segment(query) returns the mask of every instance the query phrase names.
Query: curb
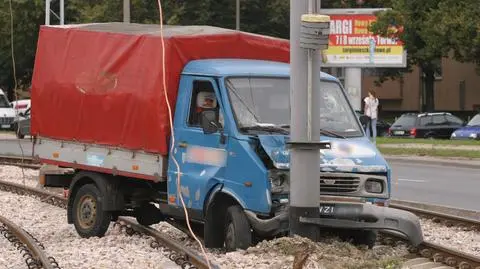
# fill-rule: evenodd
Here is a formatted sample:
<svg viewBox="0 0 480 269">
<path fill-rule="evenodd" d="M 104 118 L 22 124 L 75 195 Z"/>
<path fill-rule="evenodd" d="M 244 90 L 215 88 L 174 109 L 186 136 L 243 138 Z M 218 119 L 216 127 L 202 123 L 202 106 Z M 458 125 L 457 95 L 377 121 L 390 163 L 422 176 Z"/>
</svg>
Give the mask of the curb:
<svg viewBox="0 0 480 269">
<path fill-rule="evenodd" d="M 409 164 L 416 164 L 433 165 L 437 165 L 455 167 L 475 169 L 480 169 L 480 162 L 478 163 L 467 163 L 471 161 L 469 160 L 454 160 L 436 159 L 432 159 L 432 160 L 412 158 L 408 159 L 404 157 L 387 156 L 383 157 L 385 158 L 387 162 L 391 162 Z"/>
</svg>

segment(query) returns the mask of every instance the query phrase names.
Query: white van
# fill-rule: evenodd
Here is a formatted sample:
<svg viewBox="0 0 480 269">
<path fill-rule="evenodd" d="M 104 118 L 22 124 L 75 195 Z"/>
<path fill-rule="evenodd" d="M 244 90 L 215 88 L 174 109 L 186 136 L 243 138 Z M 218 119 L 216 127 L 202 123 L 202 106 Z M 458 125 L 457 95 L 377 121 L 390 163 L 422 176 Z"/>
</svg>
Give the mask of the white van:
<svg viewBox="0 0 480 269">
<path fill-rule="evenodd" d="M 6 129 L 11 130 L 15 116 L 15 111 L 11 104 L 9 102 L 5 93 L 0 88 L 0 130 L 4 130 Z"/>
</svg>

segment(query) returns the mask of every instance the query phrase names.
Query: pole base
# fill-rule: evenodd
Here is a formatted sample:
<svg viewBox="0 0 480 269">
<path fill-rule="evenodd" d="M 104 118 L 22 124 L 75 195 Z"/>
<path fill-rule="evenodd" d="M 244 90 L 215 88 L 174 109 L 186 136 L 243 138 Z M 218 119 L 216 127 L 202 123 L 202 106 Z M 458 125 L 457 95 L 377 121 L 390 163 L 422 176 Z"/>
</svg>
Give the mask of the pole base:
<svg viewBox="0 0 480 269">
<path fill-rule="evenodd" d="M 289 235 L 292 236 L 297 235 L 302 237 L 306 237 L 315 242 L 320 240 L 320 230 L 319 226 L 303 223 L 300 222 L 300 217 L 319 218 L 320 216 L 319 207 L 300 207 L 290 206 L 289 211 L 289 224 L 290 228 Z"/>
</svg>

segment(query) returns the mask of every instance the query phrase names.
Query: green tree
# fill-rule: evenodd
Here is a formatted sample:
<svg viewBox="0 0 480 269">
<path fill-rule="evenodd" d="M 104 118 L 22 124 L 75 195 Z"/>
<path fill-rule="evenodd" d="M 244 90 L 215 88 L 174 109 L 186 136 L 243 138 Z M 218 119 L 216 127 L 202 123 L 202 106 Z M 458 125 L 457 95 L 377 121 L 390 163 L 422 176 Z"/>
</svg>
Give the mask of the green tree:
<svg viewBox="0 0 480 269">
<path fill-rule="evenodd" d="M 372 24 L 371 29 L 373 32 L 382 36 L 399 38 L 404 44 L 408 54 L 407 59 L 407 71 L 411 71 L 412 66 L 418 65 L 424 77 L 425 103 L 423 110 L 432 111 L 435 109 L 434 99 L 434 91 L 435 73 L 439 71 L 439 65 L 441 58 L 445 55 L 443 45 L 445 42 L 445 36 L 433 35 L 431 29 L 437 27 L 437 23 L 431 19 L 432 14 L 440 14 L 439 4 L 439 0 L 396 0 L 392 2 L 392 10 L 376 14 L 378 18 L 376 23 Z M 395 33 L 391 31 L 392 27 L 398 27 L 403 26 L 404 31 Z"/>
<path fill-rule="evenodd" d="M 38 35 L 39 25 L 44 24 L 44 1 L 40 0 L 12 0 L 13 22 L 13 45 L 17 80 L 19 89 L 25 89 L 29 87 L 32 73 L 34 57 Z M 12 41 L 10 1 L 0 1 L 0 71 L 0 87 L 4 88 L 7 92 L 10 100 L 14 100 L 14 93 L 13 91 L 15 84 L 13 68 L 11 43 Z"/>
<path fill-rule="evenodd" d="M 475 62 L 480 72 L 480 6 L 477 0 L 466 0 L 460 1 L 444 0 L 438 4 L 438 9 L 432 11 L 427 18 L 428 25 L 435 25 L 435 27 L 425 29 L 425 33 L 427 44 L 433 50 L 440 50 L 444 57 L 452 56 L 457 60 L 461 62 Z"/>
</svg>

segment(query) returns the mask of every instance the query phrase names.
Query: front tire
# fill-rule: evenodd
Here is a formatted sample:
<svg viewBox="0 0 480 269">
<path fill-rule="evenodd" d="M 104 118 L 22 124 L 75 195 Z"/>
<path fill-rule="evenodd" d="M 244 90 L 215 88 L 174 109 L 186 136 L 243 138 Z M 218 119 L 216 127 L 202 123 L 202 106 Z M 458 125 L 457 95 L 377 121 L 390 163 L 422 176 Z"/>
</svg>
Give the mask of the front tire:
<svg viewBox="0 0 480 269">
<path fill-rule="evenodd" d="M 93 184 L 82 185 L 74 197 L 73 210 L 74 225 L 77 232 L 81 237 L 86 238 L 97 236 L 98 237 L 102 237 L 106 232 L 109 226 L 112 216 L 111 212 L 103 211 L 102 209 L 103 203 L 103 199 L 101 199 L 101 194 L 97 187 Z"/>
<path fill-rule="evenodd" d="M 235 251 L 237 249 L 246 249 L 252 245 L 252 234 L 249 222 L 244 213 L 241 206 L 237 205 L 229 206 L 226 213 L 224 232 L 225 236 L 225 248 L 227 252 L 231 251 Z"/>
</svg>

